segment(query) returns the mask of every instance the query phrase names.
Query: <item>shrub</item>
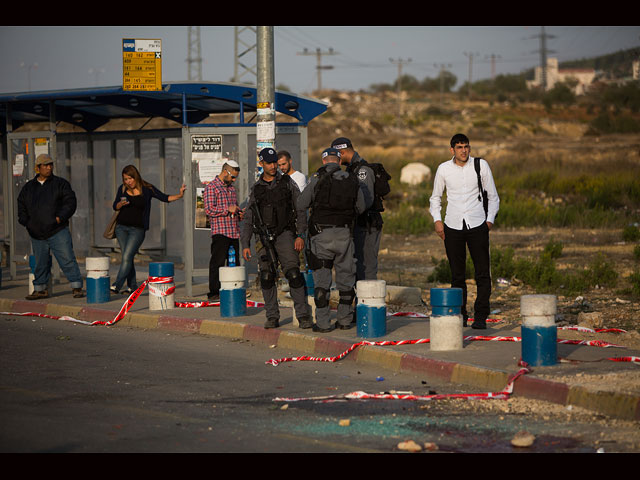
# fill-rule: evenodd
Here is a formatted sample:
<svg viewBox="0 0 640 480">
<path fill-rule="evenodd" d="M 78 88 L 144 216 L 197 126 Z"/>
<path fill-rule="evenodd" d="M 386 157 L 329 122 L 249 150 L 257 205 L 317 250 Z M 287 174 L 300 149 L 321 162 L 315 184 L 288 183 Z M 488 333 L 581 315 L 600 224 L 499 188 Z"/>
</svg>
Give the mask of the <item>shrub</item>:
<svg viewBox="0 0 640 480">
<path fill-rule="evenodd" d="M 640 239 L 640 230 L 637 226 L 633 225 L 627 225 L 623 230 L 622 235 L 624 242 L 634 242 Z"/>
</svg>

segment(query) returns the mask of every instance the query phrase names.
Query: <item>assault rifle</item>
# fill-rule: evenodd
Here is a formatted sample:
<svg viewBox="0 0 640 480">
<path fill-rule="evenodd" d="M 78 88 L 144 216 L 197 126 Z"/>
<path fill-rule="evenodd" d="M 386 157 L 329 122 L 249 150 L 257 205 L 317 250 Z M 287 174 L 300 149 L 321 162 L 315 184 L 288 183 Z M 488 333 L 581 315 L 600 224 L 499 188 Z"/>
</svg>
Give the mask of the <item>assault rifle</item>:
<svg viewBox="0 0 640 480">
<path fill-rule="evenodd" d="M 270 231 L 268 227 L 264 225 L 263 219 L 256 202 L 251 205 L 251 209 L 253 213 L 253 230 L 258 236 L 266 252 L 266 259 L 269 265 L 269 268 L 275 279 L 277 279 L 278 273 L 278 257 L 275 248 L 275 241 L 276 237 L 274 233 Z"/>
</svg>

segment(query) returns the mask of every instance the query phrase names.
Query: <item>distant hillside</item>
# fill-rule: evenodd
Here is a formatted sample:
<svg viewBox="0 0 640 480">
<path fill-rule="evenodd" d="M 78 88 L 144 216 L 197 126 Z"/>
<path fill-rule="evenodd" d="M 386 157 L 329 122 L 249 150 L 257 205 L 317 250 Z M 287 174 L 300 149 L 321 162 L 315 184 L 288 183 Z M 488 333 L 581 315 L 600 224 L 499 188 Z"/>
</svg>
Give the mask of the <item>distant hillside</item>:
<svg viewBox="0 0 640 480">
<path fill-rule="evenodd" d="M 569 61 L 560 63 L 558 67 L 567 69 L 576 68 L 591 68 L 603 72 L 612 78 L 622 78 L 631 76 L 632 72 L 632 62 L 635 60 L 640 60 L 640 47 L 619 51 L 614 53 L 592 58 Z"/>
</svg>

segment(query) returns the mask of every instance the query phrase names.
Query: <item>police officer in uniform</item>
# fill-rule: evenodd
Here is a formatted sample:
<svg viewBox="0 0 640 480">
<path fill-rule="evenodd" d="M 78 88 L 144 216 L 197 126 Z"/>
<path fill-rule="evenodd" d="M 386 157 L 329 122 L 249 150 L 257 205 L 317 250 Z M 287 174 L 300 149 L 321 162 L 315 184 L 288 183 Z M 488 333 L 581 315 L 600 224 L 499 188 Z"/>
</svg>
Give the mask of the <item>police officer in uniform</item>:
<svg viewBox="0 0 640 480">
<path fill-rule="evenodd" d="M 313 271 L 316 312 L 316 323 L 312 328 L 318 332 L 328 332 L 332 330 L 329 305 L 332 269 L 335 269 L 335 283 L 340 295 L 337 315 L 336 328 L 348 329 L 353 327 L 356 262 L 355 263 L 352 229 L 356 218 L 365 208 L 364 196 L 356 177 L 340 168 L 340 152 L 333 148 L 327 148 L 322 154 L 323 165 L 310 179 L 298 202 L 299 209 L 309 210 L 309 248 L 308 252 L 309 266 Z"/>
<path fill-rule="evenodd" d="M 299 253 L 304 247 L 304 234 L 307 227 L 306 212 L 296 208 L 300 192 L 295 183 L 288 175 L 283 175 L 277 168 L 277 155 L 273 147 L 260 150 L 259 159 L 263 172 L 252 188 L 242 222 L 240 241 L 243 248 L 243 257 L 248 262 L 251 257 L 250 245 L 252 233 L 256 232 L 257 219 L 253 209 L 257 207 L 264 225 L 274 237 L 273 246 L 283 273 L 288 282 L 300 328 L 311 328 L 313 324 L 310 307 L 307 302 L 305 283 L 299 267 Z M 257 252 L 260 279 L 267 319 L 264 328 L 279 328 L 280 313 L 277 298 L 277 276 L 274 272 L 278 266 L 270 264 L 264 243 Z"/>
<path fill-rule="evenodd" d="M 339 137 L 332 142 L 331 147 L 339 150 L 341 155 L 341 164 L 347 166 L 345 170 L 356 174 L 365 196 L 365 211 L 358 216 L 354 230 L 354 244 L 357 263 L 356 280 L 376 280 L 378 268 L 378 255 L 380 243 L 382 226 L 383 223 L 381 213 L 373 209 L 374 203 L 374 190 L 375 178 L 373 170 L 367 166 L 367 162 L 354 149 L 349 138 Z"/>
</svg>

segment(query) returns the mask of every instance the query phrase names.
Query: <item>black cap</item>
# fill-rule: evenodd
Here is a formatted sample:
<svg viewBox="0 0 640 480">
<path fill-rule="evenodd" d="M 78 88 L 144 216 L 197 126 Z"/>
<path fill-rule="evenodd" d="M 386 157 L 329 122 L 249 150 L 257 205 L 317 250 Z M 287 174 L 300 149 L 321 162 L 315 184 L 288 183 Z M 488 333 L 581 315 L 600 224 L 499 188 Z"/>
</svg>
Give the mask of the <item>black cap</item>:
<svg viewBox="0 0 640 480">
<path fill-rule="evenodd" d="M 334 156 L 340 159 L 341 155 L 341 154 L 339 150 L 331 147 L 326 149 L 322 152 L 321 158 L 323 159 L 328 156 Z"/>
<path fill-rule="evenodd" d="M 262 149 L 259 154 L 259 160 L 264 162 L 267 163 L 276 163 L 278 160 L 277 154 L 275 150 L 272 148 L 268 147 L 263 149 Z"/>
<path fill-rule="evenodd" d="M 342 137 L 338 137 L 340 138 L 336 138 L 331 144 L 331 147 L 336 149 L 351 148 L 352 148 L 352 144 L 350 140 L 348 138 Z"/>
</svg>

